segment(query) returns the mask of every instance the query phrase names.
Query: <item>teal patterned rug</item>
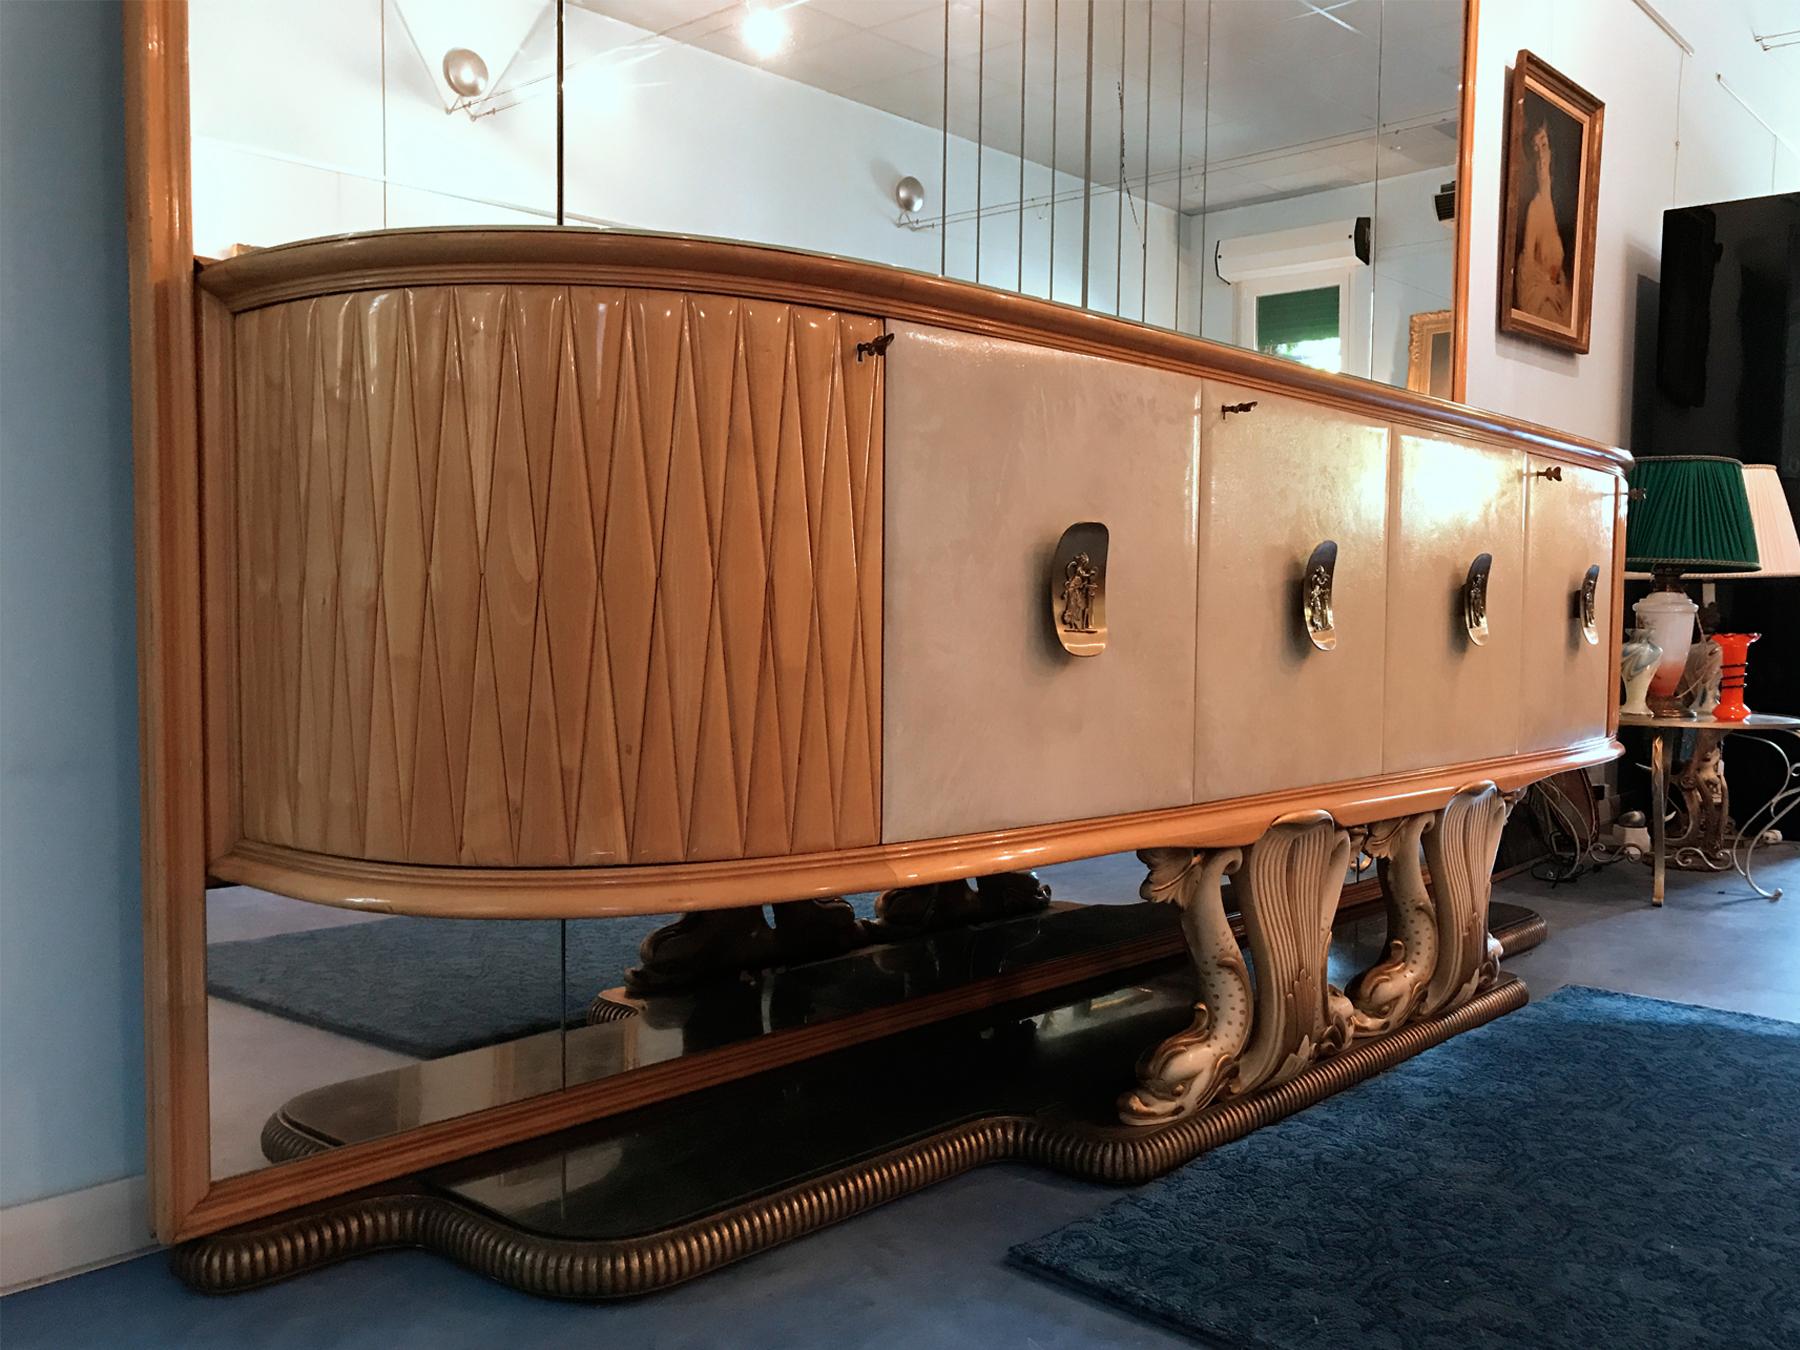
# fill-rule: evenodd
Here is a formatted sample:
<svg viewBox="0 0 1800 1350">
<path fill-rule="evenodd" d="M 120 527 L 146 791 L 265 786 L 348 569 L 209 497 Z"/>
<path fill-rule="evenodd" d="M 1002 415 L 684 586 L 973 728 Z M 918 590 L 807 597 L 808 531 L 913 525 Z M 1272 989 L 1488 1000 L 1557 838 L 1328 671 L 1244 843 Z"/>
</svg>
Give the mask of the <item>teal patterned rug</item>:
<svg viewBox="0 0 1800 1350">
<path fill-rule="evenodd" d="M 1214 1345 L 1279 1350 L 1450 1350 L 1497 1346 L 1553 1350 L 1800 1347 L 1800 1025 L 1574 986 L 1433 1049 L 1370 1081 L 1209 1154 L 1092 1216 L 1012 1251 L 1020 1264 Z"/>
</svg>

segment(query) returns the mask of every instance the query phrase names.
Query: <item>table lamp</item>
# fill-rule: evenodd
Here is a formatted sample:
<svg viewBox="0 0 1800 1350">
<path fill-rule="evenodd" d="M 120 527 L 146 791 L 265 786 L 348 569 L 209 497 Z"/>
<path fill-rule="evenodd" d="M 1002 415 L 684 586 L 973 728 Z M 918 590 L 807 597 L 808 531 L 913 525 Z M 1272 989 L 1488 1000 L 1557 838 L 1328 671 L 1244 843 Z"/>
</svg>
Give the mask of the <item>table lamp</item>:
<svg viewBox="0 0 1800 1350">
<path fill-rule="evenodd" d="M 1756 577 L 1800 577 L 1800 537 L 1776 467 L 1768 464 L 1742 465 L 1759 563 L 1757 570 L 1693 573 L 1700 579 L 1708 582 Z"/>
<path fill-rule="evenodd" d="M 1663 652 L 1649 690 L 1648 705 L 1657 717 L 1682 718 L 1690 715 L 1677 695 L 1693 634 L 1697 607 L 1683 590 L 1682 576 L 1760 573 L 1761 566 L 1743 464 L 1729 458 L 1709 456 L 1672 456 L 1637 459 L 1628 475 L 1633 497 L 1627 523 L 1626 568 L 1652 573 L 1653 591 L 1633 607 L 1640 625 Z"/>
<path fill-rule="evenodd" d="M 1703 600 L 1711 602 L 1711 582 L 1756 577 L 1800 577 L 1800 537 L 1776 468 L 1770 464 L 1744 465 L 1744 475 L 1760 564 L 1757 572 L 1714 573 L 1704 576 Z M 1743 696 L 1748 646 L 1758 635 L 1718 633 L 1712 638 L 1724 651 L 1720 705 L 1713 716 L 1721 721 L 1742 720 L 1748 713 Z"/>
</svg>

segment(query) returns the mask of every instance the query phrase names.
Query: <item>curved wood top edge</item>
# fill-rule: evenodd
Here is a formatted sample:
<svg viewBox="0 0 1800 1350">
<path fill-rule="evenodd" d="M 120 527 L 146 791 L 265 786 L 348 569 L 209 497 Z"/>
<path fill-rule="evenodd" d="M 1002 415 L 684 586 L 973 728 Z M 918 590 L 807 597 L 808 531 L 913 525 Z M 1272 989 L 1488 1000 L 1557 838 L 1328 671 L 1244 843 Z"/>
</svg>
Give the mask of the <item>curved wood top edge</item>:
<svg viewBox="0 0 1800 1350">
<path fill-rule="evenodd" d="M 815 854 L 711 862 L 562 869 L 484 869 L 380 863 L 323 855 L 245 841 L 212 865 L 213 876 L 308 901 L 378 913 L 489 919 L 558 919 L 684 912 L 880 890 L 1047 865 L 1149 847 L 1224 847 L 1249 845 L 1280 817 L 1298 810 L 1325 810 L 1345 827 L 1441 808 L 1455 792 L 1477 781 L 1490 780 L 1509 791 L 1557 773 L 1607 762 L 1624 752 L 1617 740 L 1599 737 L 1569 747 L 1412 773 L 1172 809 Z"/>
<path fill-rule="evenodd" d="M 1430 428 L 1521 443 L 1538 452 L 1619 472 L 1632 460 L 1627 451 L 1564 432 L 1352 376 L 1331 374 L 1251 351 L 1042 299 L 870 262 L 754 244 L 633 231 L 548 227 L 385 230 L 294 242 L 202 266 L 198 284 L 237 312 L 286 301 L 356 290 L 455 282 L 637 286 L 753 296 L 860 312 L 1034 342 L 1318 400 Z"/>
</svg>

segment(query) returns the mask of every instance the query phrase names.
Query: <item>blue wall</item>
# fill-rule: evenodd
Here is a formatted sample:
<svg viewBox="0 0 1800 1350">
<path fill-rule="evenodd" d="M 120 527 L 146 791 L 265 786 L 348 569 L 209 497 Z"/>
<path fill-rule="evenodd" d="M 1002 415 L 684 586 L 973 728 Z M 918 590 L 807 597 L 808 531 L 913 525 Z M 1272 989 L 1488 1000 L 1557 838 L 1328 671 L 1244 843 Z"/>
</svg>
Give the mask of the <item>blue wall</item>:
<svg viewBox="0 0 1800 1350">
<path fill-rule="evenodd" d="M 120 4 L 0 0 L 0 1204 L 13 1204 L 138 1173 L 144 1167 L 133 544 Z"/>
</svg>

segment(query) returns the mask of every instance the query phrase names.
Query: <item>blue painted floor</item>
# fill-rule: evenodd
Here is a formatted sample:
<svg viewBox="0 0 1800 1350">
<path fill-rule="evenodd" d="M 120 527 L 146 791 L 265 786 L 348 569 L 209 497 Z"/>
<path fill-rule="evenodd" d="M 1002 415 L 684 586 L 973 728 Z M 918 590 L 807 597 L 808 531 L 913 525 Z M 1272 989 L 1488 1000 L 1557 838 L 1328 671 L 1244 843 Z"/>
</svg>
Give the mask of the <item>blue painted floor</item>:
<svg viewBox="0 0 1800 1350">
<path fill-rule="evenodd" d="M 1008 1247 L 1103 1207 L 1120 1192 L 1010 1166 L 969 1175 L 674 1291 L 631 1303 L 602 1306 L 558 1305 L 518 1295 L 424 1253 L 380 1254 L 255 1293 L 211 1298 L 189 1293 L 169 1275 L 163 1256 L 151 1256 L 0 1300 L 0 1344 L 7 1350 L 79 1350 L 84 1347 L 305 1348 L 335 1347 L 532 1350 L 542 1347 L 862 1347 L 1166 1347 L 1189 1342 L 1016 1270 L 1004 1261 Z M 1761 878 L 1791 893 L 1776 906 L 1749 895 L 1734 877 L 1671 873 L 1668 907 L 1649 909 L 1647 868 L 1623 863 L 1573 886 L 1553 888 L 1524 879 L 1505 883 L 1496 893 L 1535 906 L 1550 919 L 1553 935 L 1543 947 L 1508 964 L 1540 996 L 1564 983 L 1577 982 L 1800 1021 L 1800 853 L 1787 846 Z"/>
</svg>

